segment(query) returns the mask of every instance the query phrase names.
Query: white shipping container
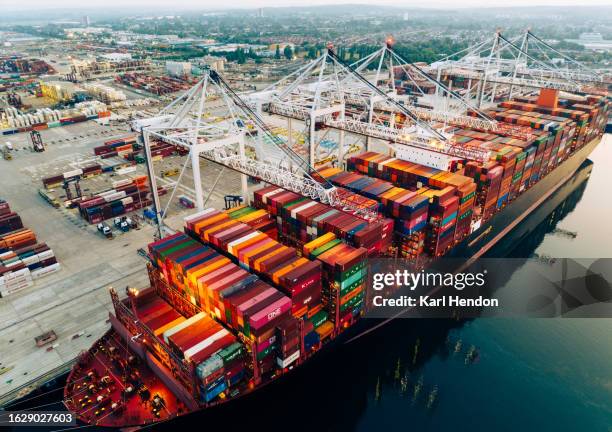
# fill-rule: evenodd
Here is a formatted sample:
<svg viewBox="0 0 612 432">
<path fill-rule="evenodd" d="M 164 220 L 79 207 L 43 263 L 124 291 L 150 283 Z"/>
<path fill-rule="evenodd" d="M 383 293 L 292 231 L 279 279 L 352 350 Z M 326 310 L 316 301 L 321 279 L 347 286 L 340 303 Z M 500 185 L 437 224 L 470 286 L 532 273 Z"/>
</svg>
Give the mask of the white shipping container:
<svg viewBox="0 0 612 432">
<path fill-rule="evenodd" d="M 117 190 L 113 189 L 112 190 L 101 192 L 96 195 L 103 198 L 105 197 L 116 193 L 117 193 Z"/>
<path fill-rule="evenodd" d="M 24 269 L 17 271 L 4 274 L 0 279 L 0 285 L 8 287 L 17 284 L 19 284 L 25 281 L 32 281 L 30 270 L 28 268 L 24 268 Z"/>
<path fill-rule="evenodd" d="M 105 196 L 104 198 L 106 202 L 110 202 L 118 200 L 124 198 L 126 195 L 125 191 L 119 191 L 121 192 L 116 192 L 116 193 Z"/>
<path fill-rule="evenodd" d="M 211 213 L 215 211 L 215 209 L 213 208 L 209 208 L 196 213 L 192 215 L 188 216 L 185 217 L 184 220 L 186 223 L 192 220 L 196 219 L 209 213 Z"/>
<path fill-rule="evenodd" d="M 26 287 L 31 286 L 33 285 L 33 281 L 31 277 L 27 277 L 29 278 L 24 278 L 17 280 L 14 281 L 10 283 L 6 283 L 2 285 L 0 285 L 0 289 L 10 292 Z"/>
<path fill-rule="evenodd" d="M 74 170 L 65 172 L 63 175 L 64 179 L 82 175 L 83 173 L 82 169 L 76 169 Z"/>
<path fill-rule="evenodd" d="M 122 168 L 116 171 L 116 173 L 122 175 L 137 171 L 135 166 L 129 166 L 131 167 Z"/>
<path fill-rule="evenodd" d="M 20 278 L 20 279 L 8 282 L 4 285 L 7 290 L 12 290 L 25 286 L 30 286 L 32 282 L 32 277 L 27 277 L 29 278 Z"/>
<path fill-rule="evenodd" d="M 133 197 L 128 197 L 121 199 L 121 201 L 124 206 L 127 205 L 132 204 L 134 202 Z"/>
<path fill-rule="evenodd" d="M 30 276 L 30 271 L 28 268 L 24 268 L 19 270 L 13 271 L 5 275 L 7 281 L 12 279 L 16 279 L 24 277 L 27 278 Z"/>
<path fill-rule="evenodd" d="M 120 179 L 122 180 L 117 180 L 112 182 L 112 187 L 115 188 L 122 186 L 129 185 L 134 180 L 130 179 Z"/>
<path fill-rule="evenodd" d="M 44 260 L 54 257 L 54 253 L 53 250 L 49 249 L 49 250 L 39 253 L 38 256 L 41 261 Z"/>
<path fill-rule="evenodd" d="M 45 276 L 60 270 L 61 267 L 59 263 L 55 263 L 46 267 L 44 267 L 34 270 L 31 272 L 32 276 L 33 279 L 37 279 L 41 277 Z"/>
<path fill-rule="evenodd" d="M 36 263 L 40 261 L 40 259 L 38 255 L 34 255 L 25 258 L 21 260 L 26 266 L 29 266 Z"/>
<path fill-rule="evenodd" d="M 285 368 L 295 361 L 299 358 L 300 352 L 299 350 L 298 350 L 288 357 L 284 359 L 278 358 L 277 356 L 277 363 L 281 368 Z"/>
</svg>

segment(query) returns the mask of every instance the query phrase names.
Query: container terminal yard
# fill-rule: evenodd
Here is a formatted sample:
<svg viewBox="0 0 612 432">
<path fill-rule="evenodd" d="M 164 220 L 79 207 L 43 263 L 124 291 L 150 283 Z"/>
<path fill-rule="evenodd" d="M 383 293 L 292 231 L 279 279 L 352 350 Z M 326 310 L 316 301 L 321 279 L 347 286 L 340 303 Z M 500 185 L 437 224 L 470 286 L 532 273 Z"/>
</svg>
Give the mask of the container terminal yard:
<svg viewBox="0 0 612 432">
<path fill-rule="evenodd" d="M 459 60 L 446 60 L 429 65 L 408 63 L 397 55 L 389 38 L 377 52 L 351 65 L 342 60 L 331 43 L 321 55 L 283 79 L 252 93 L 237 93 L 217 70 L 205 67 L 199 80 L 149 79 L 128 71 L 118 83 L 160 96 L 174 93 L 175 101 L 165 108 L 161 98 L 146 104 L 148 111 L 128 116 L 126 104 L 112 106 L 113 91 L 99 86 L 90 92 L 105 92 L 106 102 L 88 104 L 90 116 L 38 120 L 5 109 L 5 159 L 2 163 L 2 198 L 37 238 L 12 248 L 6 244 L 0 257 L 30 274 L 42 268 L 29 263 L 25 248 L 41 242 L 52 249 L 58 265 L 54 272 L 5 291 L 0 300 L 0 344 L 12 347 L 3 357 L 0 390 L 4 403 L 25 395 L 44 379 L 71 369 L 64 393 L 64 403 L 83 423 L 107 426 L 137 426 L 200 410 L 245 395 L 293 370 L 339 337 L 357 329 L 368 299 L 365 282 L 368 257 L 390 256 L 407 260 L 420 269 L 439 257 L 456 254 L 467 258 L 484 253 L 495 241 L 482 238 L 489 230 L 500 236 L 572 176 L 600 140 L 609 118 L 609 81 L 586 68 L 573 73 L 525 63 L 527 42 L 547 44 L 528 30 L 520 39 L 508 39 L 499 31 Z M 45 97 L 63 97 L 40 84 Z M 499 55 L 503 49 L 516 53 L 513 61 Z M 12 96 L 12 106 L 24 103 Z"/>
<path fill-rule="evenodd" d="M 145 262 L 135 251 L 145 245 L 154 235 L 155 229 L 143 219 L 140 229 L 125 233 L 113 228 L 116 237 L 112 242 L 106 239 L 74 210 L 53 207 L 39 195 L 39 191 L 43 186 L 42 179 L 52 173 L 72 170 L 80 164 L 89 164 L 94 158 L 94 148 L 111 139 L 129 135 L 125 129 L 102 126 L 88 122 L 62 128 L 46 130 L 40 133 L 47 144 L 44 154 L 33 153 L 28 149 L 31 145 L 29 134 L 12 135 L 11 140 L 14 147 L 14 159 L 2 163 L 2 196 L 21 217 L 25 226 L 32 227 L 38 238 L 50 245 L 61 265 L 61 270 L 38 281 L 34 287 L 5 296 L 0 300 L 0 308 L 3 320 L 0 332 L 2 344 L 11 348 L 2 359 L 3 372 L 0 390 L 3 395 L 29 382 L 35 377 L 73 361 L 75 356 L 105 331 L 111 305 L 107 290 L 109 285 L 120 287 L 142 285 L 146 281 Z M 239 190 L 237 175 L 232 187 L 232 174 L 226 173 L 225 182 L 217 187 L 210 199 L 210 204 L 223 207 L 223 196 Z M 114 178 L 104 174 L 81 182 L 83 190 L 88 189 L 92 191 L 110 189 Z M 35 346 L 34 338 L 52 330 L 58 336 L 56 340 L 42 347 Z M 204 178 L 213 183 L 220 170 L 203 161 Z M 180 157 L 174 157 L 177 161 L 166 160 L 164 169 L 170 170 L 178 166 Z M 58 187 L 57 199 L 65 196 L 62 188 Z M 172 178 L 160 178 L 160 183 L 170 183 Z M 144 167 L 139 165 L 140 174 L 145 173 Z M 187 189 L 182 194 L 194 196 Z"/>
</svg>

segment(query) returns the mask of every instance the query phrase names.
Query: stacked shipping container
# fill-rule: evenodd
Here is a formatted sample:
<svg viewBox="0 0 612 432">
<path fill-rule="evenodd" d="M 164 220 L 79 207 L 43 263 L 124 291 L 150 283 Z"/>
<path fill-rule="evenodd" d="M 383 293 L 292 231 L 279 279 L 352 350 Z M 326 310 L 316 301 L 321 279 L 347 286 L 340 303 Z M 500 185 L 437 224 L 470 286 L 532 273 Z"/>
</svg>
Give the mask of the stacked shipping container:
<svg viewBox="0 0 612 432">
<path fill-rule="evenodd" d="M 368 152 L 361 155 L 349 158 L 346 165 L 350 169 L 377 178 L 392 181 L 384 187 L 384 191 L 378 198 L 383 205 L 382 211 L 395 219 L 396 242 L 400 256 L 411 259 L 417 259 L 427 245 L 427 249 L 435 256 L 440 254 L 453 243 L 465 237 L 469 232 L 474 208 L 476 185 L 470 178 L 462 175 L 423 166 L 373 152 Z M 351 174 L 353 183 L 356 178 L 362 184 L 372 182 L 372 178 L 359 179 L 358 174 Z M 448 202 L 440 201 L 440 196 L 450 198 Z M 360 188 L 359 183 L 350 186 Z M 390 187 L 395 185 L 403 187 Z"/>
<path fill-rule="evenodd" d="M 164 300 L 150 292 L 144 294 L 144 298 L 138 298 L 136 313 L 141 322 L 149 328 L 155 334 L 159 342 L 168 345 L 175 355 L 189 365 L 198 384 L 201 399 L 207 402 L 213 399 L 230 387 L 238 383 L 234 372 L 243 373 L 243 365 L 238 352 L 242 347 L 237 341 L 236 337 L 204 313 L 199 313 L 187 319 L 180 314 Z"/>
<path fill-rule="evenodd" d="M 183 90 L 187 90 L 194 84 L 191 81 L 167 76 L 159 76 L 161 77 L 152 76 L 141 73 L 131 72 L 116 76 L 116 81 L 134 88 L 145 90 L 157 95 L 162 95 L 177 92 Z"/>
<path fill-rule="evenodd" d="M 147 176 L 138 176 L 133 178 L 121 180 L 114 183 L 112 189 L 97 193 L 87 198 L 82 198 L 78 203 L 79 212 L 84 219 L 93 224 L 101 223 L 104 220 L 122 215 L 151 205 L 152 201 L 147 182 Z M 164 188 L 158 187 L 158 192 L 161 196 L 167 192 Z"/>
<path fill-rule="evenodd" d="M 80 178 L 86 178 L 101 174 L 102 172 L 102 168 L 100 164 L 92 164 L 84 167 L 68 171 L 60 174 L 56 174 L 42 179 L 43 186 L 47 189 L 50 189 L 56 187 L 61 186 L 65 180 L 77 177 Z"/>
<path fill-rule="evenodd" d="M 322 262 L 323 296 L 323 301 L 325 309 L 309 315 L 315 331 L 318 335 L 318 340 L 323 340 L 332 334 L 333 329 L 348 326 L 361 313 L 365 291 L 365 281 L 367 273 L 367 250 L 363 248 L 353 248 L 336 238 L 336 235 L 330 232 L 304 245 L 303 250 L 303 256 Z"/>
<path fill-rule="evenodd" d="M 144 158 L 144 151 L 137 141 L 135 136 L 108 141 L 103 145 L 94 148 L 94 154 L 104 159 L 112 158 L 116 156 L 121 157 L 129 161 L 137 161 Z M 188 151 L 181 147 L 164 142 L 156 141 L 151 143 L 151 155 L 153 161 L 157 161 L 175 154 L 185 155 Z"/>
<path fill-rule="evenodd" d="M 21 219 L 17 213 L 11 211 L 9 204 L 0 198 L 0 298 L 33 285 L 33 280 L 54 272 L 60 268 L 52 250 L 44 243 L 38 243 L 35 234 L 30 229 L 24 228 Z"/>
<path fill-rule="evenodd" d="M 291 322 L 292 300 L 278 290 L 236 264 L 210 247 L 204 246 L 198 241 L 183 234 L 178 234 L 150 245 L 149 249 L 154 260 L 164 278 L 192 302 L 224 324 L 238 333 L 243 341 L 248 341 L 247 346 L 257 364 L 257 370 L 261 373 L 272 371 L 276 364 L 288 365 L 299 357 L 299 343 L 287 322 Z M 222 353 L 198 372 L 201 378 L 204 370 L 215 371 L 214 366 L 223 363 L 227 369 L 231 371 L 232 378 L 228 383 L 237 381 L 245 373 L 234 364 L 227 366 L 228 357 L 233 361 L 238 357 L 238 353 Z M 193 235 L 196 228 L 202 225 L 207 214 L 213 218 L 217 216 L 205 213 L 186 220 L 186 231 Z M 291 336 L 291 340 L 279 336 L 279 326 L 285 329 L 284 336 Z M 227 361 L 222 361 L 225 355 Z"/>
<path fill-rule="evenodd" d="M 385 251 L 391 244 L 393 221 L 388 219 L 372 222 L 367 222 L 356 216 L 306 198 L 292 192 L 271 185 L 254 192 L 254 206 L 263 209 L 275 217 L 278 228 L 279 237 L 283 242 L 294 245 L 299 249 L 306 243 L 325 233 L 332 232 L 348 244 L 357 247 L 363 247 L 367 249 L 369 254 L 377 254 Z"/>
<path fill-rule="evenodd" d="M 190 220 L 186 228 L 190 234 L 207 242 L 234 258 L 242 268 L 256 273 L 281 290 L 292 299 L 290 311 L 294 316 L 299 317 L 314 313 L 320 309 L 321 297 L 321 285 L 320 264 L 298 257 L 297 251 L 293 248 L 282 245 L 266 234 L 236 219 L 232 219 L 228 213 L 211 209 L 196 219 Z"/>
</svg>

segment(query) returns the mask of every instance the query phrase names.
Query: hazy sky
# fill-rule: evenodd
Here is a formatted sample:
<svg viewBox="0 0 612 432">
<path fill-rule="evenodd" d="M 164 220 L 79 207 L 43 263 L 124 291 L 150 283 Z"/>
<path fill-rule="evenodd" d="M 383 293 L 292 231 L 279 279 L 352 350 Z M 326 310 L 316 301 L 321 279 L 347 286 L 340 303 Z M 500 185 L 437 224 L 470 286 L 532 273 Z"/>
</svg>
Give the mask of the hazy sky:
<svg viewBox="0 0 612 432">
<path fill-rule="evenodd" d="M 158 7 L 170 8 L 169 7 L 198 9 L 215 8 L 228 8 L 232 7 L 249 8 L 284 6 L 301 6 L 352 3 L 350 4 L 377 4 L 393 6 L 438 7 L 456 8 L 461 7 L 478 7 L 487 6 L 492 7 L 531 6 L 540 5 L 545 6 L 564 5 L 568 6 L 573 5 L 612 5 L 612 0 L 458 0 L 428 0 L 427 2 L 411 0 L 406 1 L 402 0 L 300 0 L 233 0 L 229 2 L 220 2 L 216 0 L 107 0 L 92 2 L 81 0 L 0 0 L 0 9 L 7 8 L 14 10 L 62 8 L 86 9 L 101 8 L 141 7 L 145 8 Z"/>
</svg>

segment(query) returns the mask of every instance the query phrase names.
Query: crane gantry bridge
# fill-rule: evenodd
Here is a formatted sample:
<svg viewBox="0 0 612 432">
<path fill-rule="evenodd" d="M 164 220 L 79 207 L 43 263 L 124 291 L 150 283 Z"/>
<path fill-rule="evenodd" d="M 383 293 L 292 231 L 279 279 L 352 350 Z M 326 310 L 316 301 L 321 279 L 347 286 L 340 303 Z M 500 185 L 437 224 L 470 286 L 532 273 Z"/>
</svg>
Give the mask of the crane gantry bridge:
<svg viewBox="0 0 612 432">
<path fill-rule="evenodd" d="M 135 121 L 132 128 L 140 132 L 144 143 L 153 199 L 161 236 L 163 219 L 189 162 L 193 175 L 196 208 L 201 210 L 205 207 L 199 161 L 203 158 L 241 173 L 242 194 L 247 197 L 247 176 L 253 177 L 355 214 L 367 220 L 377 219 L 376 212 L 363 206 L 345 191 L 324 180 L 317 172 L 315 150 L 323 137 L 332 129 L 338 134 L 337 159 L 341 164 L 345 156 L 345 134 L 365 137 L 365 149 L 369 150 L 372 140 L 379 140 L 395 150 L 402 147 L 416 163 L 432 153 L 448 161 L 456 159 L 486 162 L 491 156 L 486 149 L 459 144 L 453 138 L 452 127 L 461 126 L 529 139 L 529 129 L 497 122 L 480 109 L 486 97 L 493 102 L 499 86 L 508 86 L 510 94 L 528 93 L 535 88 L 553 88 L 581 91 L 605 84 L 598 75 L 589 71 L 580 64 L 572 71 L 563 71 L 537 60 L 535 69 L 527 60 L 536 59 L 526 49 L 533 41 L 554 49 L 527 30 L 519 44 L 496 31 L 493 39 L 470 48 L 466 54 L 453 61 L 452 56 L 426 67 L 409 63 L 394 51 L 392 40 L 388 39 L 381 48 L 354 64 L 347 64 L 338 57 L 330 44 L 323 54 L 286 77 L 263 90 L 248 94 L 238 95 L 215 70 L 207 69 L 198 83 L 154 117 Z M 151 156 L 150 144 L 157 139 L 188 149 L 189 155 L 165 209 L 161 208 Z M 479 93 L 475 99 L 469 91 L 461 93 L 441 81 L 444 75 L 459 73 L 476 81 Z M 228 118 L 221 122 L 207 122 L 204 115 L 211 100 L 221 101 Z M 399 73 L 414 83 L 415 95 L 398 95 L 394 79 Z M 265 118 L 280 117 L 287 119 L 289 132 L 287 139 L 276 134 Z M 304 127 L 307 152 L 301 152 L 291 136 L 294 123 Z M 434 96 L 421 91 L 418 82 L 427 82 L 435 86 Z M 247 151 L 247 146 L 263 150 L 258 157 Z M 519 50 L 512 60 L 504 52 L 509 49 Z M 269 152 L 281 155 L 276 161 L 266 156 Z M 427 108 L 416 102 L 419 97 L 428 101 Z"/>
</svg>

